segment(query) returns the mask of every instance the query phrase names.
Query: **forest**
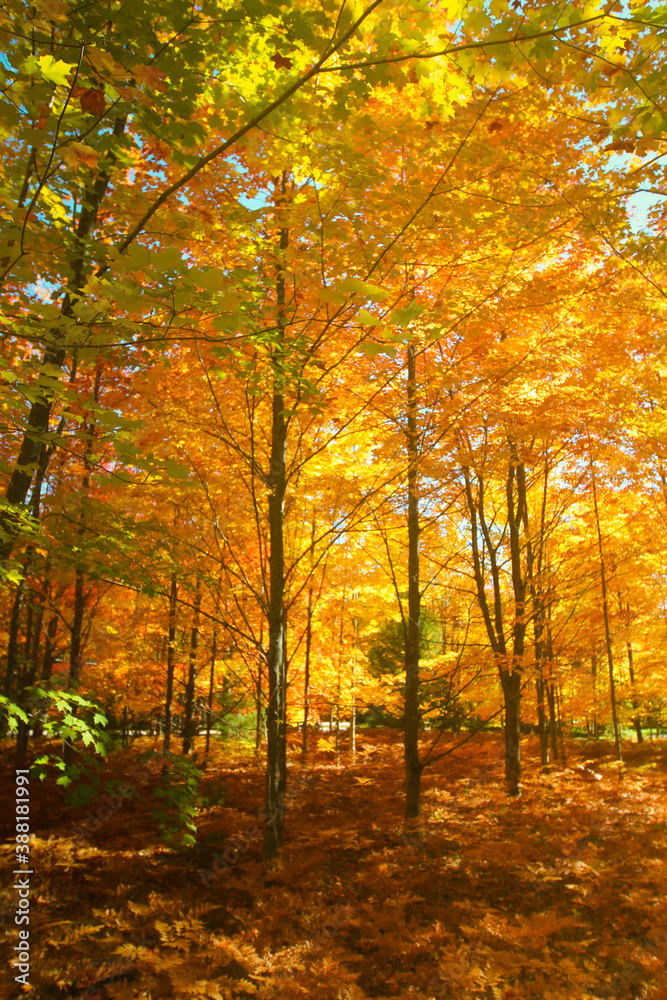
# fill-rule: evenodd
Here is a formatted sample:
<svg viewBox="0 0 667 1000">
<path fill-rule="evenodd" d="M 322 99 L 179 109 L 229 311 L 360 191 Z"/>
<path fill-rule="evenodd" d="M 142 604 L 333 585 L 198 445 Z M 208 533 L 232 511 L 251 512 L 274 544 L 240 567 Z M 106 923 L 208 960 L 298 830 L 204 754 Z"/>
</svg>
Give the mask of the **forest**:
<svg viewBox="0 0 667 1000">
<path fill-rule="evenodd" d="M 664 1000 L 667 995 L 667 417 L 667 249 L 667 3 L 649 0 L 192 0 L 8 0 L 0 5 L 0 477 L 0 785 L 4 802 L 0 915 L 5 995 L 43 1000 L 244 1000 L 372 1000 Z"/>
</svg>

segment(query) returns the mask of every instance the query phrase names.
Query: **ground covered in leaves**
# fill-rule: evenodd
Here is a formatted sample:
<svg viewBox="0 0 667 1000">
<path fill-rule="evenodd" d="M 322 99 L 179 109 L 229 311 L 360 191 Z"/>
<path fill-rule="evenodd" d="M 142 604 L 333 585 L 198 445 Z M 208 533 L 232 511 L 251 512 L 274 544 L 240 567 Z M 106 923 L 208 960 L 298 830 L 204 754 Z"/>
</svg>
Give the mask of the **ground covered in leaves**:
<svg viewBox="0 0 667 1000">
<path fill-rule="evenodd" d="M 291 762 L 284 856 L 271 871 L 260 861 L 263 772 L 251 751 L 218 745 L 209 757 L 204 775 L 196 847 L 186 850 L 166 849 L 150 816 L 149 792 L 156 775 L 136 767 L 137 744 L 110 759 L 104 780 L 134 782 L 136 794 L 105 809 L 103 799 L 73 811 L 53 786 L 32 781 L 31 996 L 38 1000 L 149 998 L 236 998 L 344 1000 L 390 997 L 406 1000 L 585 1000 L 589 998 L 664 1000 L 667 996 L 667 748 L 660 742 L 627 748 L 625 765 L 615 764 L 608 744 L 570 743 L 568 761 L 541 774 L 534 743 L 526 740 L 523 796 L 510 802 L 502 789 L 502 736 L 482 733 L 425 772 L 423 817 L 420 827 L 407 828 L 402 818 L 400 734 L 361 731 L 355 762 L 318 746 L 304 768 L 295 749 Z M 11 996 L 26 995 L 19 987 L 13 992 L 13 853 L 8 839 L 3 848 L 5 877 L 1 902 L 5 932 L 2 959 Z M 13 802 L 11 749 L 6 747 L 2 800 Z"/>
</svg>

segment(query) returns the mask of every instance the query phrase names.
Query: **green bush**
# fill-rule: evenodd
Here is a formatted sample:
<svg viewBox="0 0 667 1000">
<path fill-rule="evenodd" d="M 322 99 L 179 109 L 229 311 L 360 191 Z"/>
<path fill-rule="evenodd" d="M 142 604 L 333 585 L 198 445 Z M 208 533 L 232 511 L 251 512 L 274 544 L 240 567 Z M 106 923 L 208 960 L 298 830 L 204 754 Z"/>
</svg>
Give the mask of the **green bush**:
<svg viewBox="0 0 667 1000">
<path fill-rule="evenodd" d="M 153 796 L 159 803 L 150 815 L 157 821 L 165 843 L 175 848 L 192 848 L 196 842 L 196 818 L 199 801 L 199 786 L 201 778 L 201 772 L 194 758 L 186 757 L 169 752 L 163 755 L 152 750 L 139 756 L 139 761 L 147 765 L 151 763 L 161 762 L 160 780 L 153 790 Z"/>
</svg>

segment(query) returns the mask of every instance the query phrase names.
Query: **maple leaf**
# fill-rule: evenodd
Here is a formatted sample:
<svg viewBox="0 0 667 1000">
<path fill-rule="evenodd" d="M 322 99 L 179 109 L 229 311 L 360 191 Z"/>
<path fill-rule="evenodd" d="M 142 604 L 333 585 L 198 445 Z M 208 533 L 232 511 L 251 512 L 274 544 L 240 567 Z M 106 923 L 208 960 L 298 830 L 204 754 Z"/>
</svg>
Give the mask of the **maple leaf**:
<svg viewBox="0 0 667 1000">
<path fill-rule="evenodd" d="M 132 71 L 135 79 L 140 85 L 144 85 L 152 90 L 164 92 L 167 88 L 163 82 L 167 74 L 153 66 L 145 65 L 136 65 Z"/>
<path fill-rule="evenodd" d="M 502 130 L 504 127 L 504 122 L 499 119 L 495 119 L 489 124 L 488 128 L 488 132 L 491 133 Z"/>
<path fill-rule="evenodd" d="M 82 165 L 93 169 L 97 166 L 98 156 L 95 150 L 85 144 L 78 142 L 72 142 L 62 150 L 62 157 L 66 164 L 74 169 L 76 169 Z"/>
<path fill-rule="evenodd" d="M 106 105 L 103 91 L 95 88 L 90 88 L 83 91 L 79 97 L 81 109 L 84 113 L 91 113 L 100 119 L 104 113 Z"/>
<path fill-rule="evenodd" d="M 609 78 L 616 76 L 623 71 L 624 65 L 616 63 L 606 63 L 601 69 L 601 73 L 605 76 Z"/>
<path fill-rule="evenodd" d="M 629 139 L 630 140 L 618 140 L 608 144 L 604 148 L 605 151 L 616 151 L 633 152 L 635 148 L 635 144 L 633 140 Z"/>
<path fill-rule="evenodd" d="M 282 56 L 278 53 L 273 54 L 270 59 L 274 62 L 276 69 L 286 68 L 287 69 L 291 69 L 292 65 L 292 60 L 286 57 Z"/>
</svg>

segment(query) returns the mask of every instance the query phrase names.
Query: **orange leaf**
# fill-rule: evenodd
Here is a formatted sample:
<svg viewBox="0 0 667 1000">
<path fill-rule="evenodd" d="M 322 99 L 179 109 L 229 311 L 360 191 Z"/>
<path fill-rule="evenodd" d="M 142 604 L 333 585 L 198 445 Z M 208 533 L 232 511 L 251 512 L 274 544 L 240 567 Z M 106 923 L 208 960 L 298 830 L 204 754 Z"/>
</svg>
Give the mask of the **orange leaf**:
<svg viewBox="0 0 667 1000">
<path fill-rule="evenodd" d="M 133 68 L 133 74 L 137 82 L 155 91 L 159 91 L 163 92 L 167 89 L 163 82 L 167 74 L 153 66 L 143 65 L 138 65 Z"/>
</svg>

